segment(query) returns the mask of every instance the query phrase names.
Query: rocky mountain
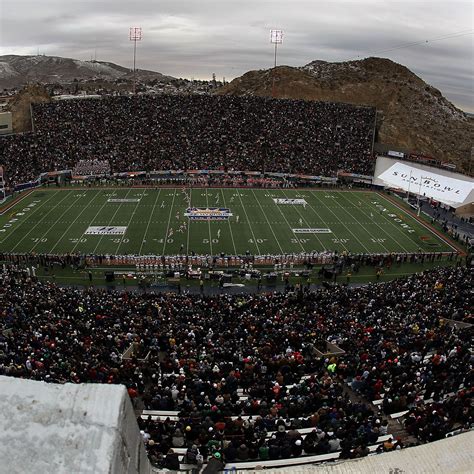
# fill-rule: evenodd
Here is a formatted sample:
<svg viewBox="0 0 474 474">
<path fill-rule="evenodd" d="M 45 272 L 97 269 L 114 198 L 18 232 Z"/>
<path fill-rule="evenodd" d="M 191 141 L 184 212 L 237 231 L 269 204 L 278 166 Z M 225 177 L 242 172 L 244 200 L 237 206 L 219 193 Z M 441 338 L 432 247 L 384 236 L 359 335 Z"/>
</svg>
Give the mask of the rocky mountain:
<svg viewBox="0 0 474 474">
<path fill-rule="evenodd" d="M 462 169 L 468 170 L 472 144 L 474 143 L 474 119 L 457 108 L 444 97 L 440 91 L 426 83 L 407 68 L 390 60 L 381 58 L 368 58 L 363 60 L 332 63 L 321 61 L 314 61 L 301 68 L 283 66 L 268 70 L 251 71 L 238 78 L 219 90 L 218 94 L 271 96 L 273 91 L 275 97 L 312 100 L 344 102 L 359 105 L 369 105 L 377 108 L 377 141 L 384 145 L 425 154 L 443 161 L 450 161 Z"/>
<path fill-rule="evenodd" d="M 33 84 L 24 87 L 19 93 L 14 96 L 7 106 L 8 111 L 12 112 L 13 126 L 13 130 L 16 132 L 24 132 L 32 130 L 31 109 L 31 103 L 39 103 L 50 102 L 51 98 L 43 85 Z"/>
<path fill-rule="evenodd" d="M 118 80 L 133 80 L 133 70 L 110 62 L 98 61 L 87 61 L 51 56 L 29 56 L 5 55 L 0 57 L 0 91 L 7 88 L 19 88 L 28 83 L 70 83 L 74 81 L 86 81 L 99 80 L 112 82 Z M 156 80 L 170 80 L 174 79 L 157 72 L 139 69 L 137 73 L 137 81 L 142 82 Z"/>
</svg>

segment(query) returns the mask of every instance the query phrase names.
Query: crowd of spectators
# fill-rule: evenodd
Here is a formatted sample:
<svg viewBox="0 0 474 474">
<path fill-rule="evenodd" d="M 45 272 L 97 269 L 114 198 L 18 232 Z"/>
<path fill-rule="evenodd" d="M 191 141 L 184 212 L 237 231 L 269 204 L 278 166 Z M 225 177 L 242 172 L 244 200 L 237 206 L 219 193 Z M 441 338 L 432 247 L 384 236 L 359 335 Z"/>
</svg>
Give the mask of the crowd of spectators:
<svg viewBox="0 0 474 474">
<path fill-rule="evenodd" d="M 160 96 L 113 97 L 63 101 L 46 104 L 38 104 L 33 107 L 35 129 L 34 133 L 10 136 L 0 139 L 0 164 L 5 165 L 10 184 L 29 181 L 36 178 L 40 172 L 71 169 L 81 160 L 109 160 L 113 172 L 130 171 L 213 169 L 266 171 L 328 176 L 335 176 L 338 170 L 367 174 L 373 169 L 372 149 L 375 109 L 338 103 L 228 96 L 192 95 L 187 96 L 159 95 Z"/>
<path fill-rule="evenodd" d="M 406 408 L 411 410 L 406 426 L 423 441 L 439 438 L 452 428 L 473 426 L 471 329 L 451 322 L 467 320 L 472 309 L 472 274 L 469 268 L 459 266 L 436 269 L 391 282 L 354 288 L 338 286 L 310 291 L 300 288 L 281 293 L 207 296 L 169 293 L 144 294 L 93 289 L 81 290 L 38 281 L 16 264 L 5 265 L 0 275 L 0 374 L 59 383 L 125 383 L 132 399 L 150 409 L 179 411 L 179 422 L 141 420 L 149 450 L 158 459 L 177 443 L 190 449 L 194 444 L 207 456 L 217 450 L 222 457 L 241 459 L 261 456 L 292 455 L 330 452 L 337 446 L 347 458 L 365 454 L 385 426 L 370 401 L 384 396 L 383 413 Z M 347 380 L 368 402 L 354 404 L 344 390 Z M 337 344 L 345 353 L 325 356 L 327 340 Z M 303 439 L 296 431 L 302 427 L 312 427 L 315 431 Z M 133 344 L 136 355 L 122 359 L 122 354 Z M 246 426 L 245 418 L 251 415 L 256 422 Z M 229 422 L 229 416 L 243 417 Z M 266 432 L 278 432 L 267 439 Z"/>
<path fill-rule="evenodd" d="M 79 160 L 74 167 L 72 171 L 73 176 L 106 176 L 110 175 L 111 171 L 110 163 L 106 160 L 91 159 L 89 160 Z"/>
</svg>

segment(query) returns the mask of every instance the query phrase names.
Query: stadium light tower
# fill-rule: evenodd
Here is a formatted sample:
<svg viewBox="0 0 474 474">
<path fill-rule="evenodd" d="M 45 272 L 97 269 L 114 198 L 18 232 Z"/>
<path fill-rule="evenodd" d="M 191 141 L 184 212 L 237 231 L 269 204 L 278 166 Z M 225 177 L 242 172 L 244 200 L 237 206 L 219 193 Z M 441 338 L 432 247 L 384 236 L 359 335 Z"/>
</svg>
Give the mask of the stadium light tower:
<svg viewBox="0 0 474 474">
<path fill-rule="evenodd" d="M 422 181 L 425 179 L 430 180 L 430 178 L 428 177 L 421 176 L 420 179 L 418 196 L 417 203 L 417 208 L 418 206 L 417 212 L 417 216 L 420 216 L 421 203 L 420 199 L 421 193 Z"/>
<path fill-rule="evenodd" d="M 276 69 L 277 63 L 277 48 L 278 44 L 282 44 L 283 38 L 283 31 L 281 30 L 271 30 L 270 35 L 270 40 L 273 45 L 274 43 L 274 66 Z"/>
<path fill-rule="evenodd" d="M 272 97 L 275 97 L 275 72 L 277 65 L 277 50 L 278 44 L 282 44 L 283 38 L 283 31 L 281 30 L 271 30 L 270 33 L 270 42 L 275 45 L 274 46 L 274 69 L 273 73 L 272 90 Z"/>
<path fill-rule="evenodd" d="M 133 59 L 133 93 L 135 96 L 136 92 L 136 49 L 137 41 L 141 41 L 142 39 L 142 28 L 140 27 L 130 27 L 129 32 L 129 39 L 134 42 Z"/>
</svg>

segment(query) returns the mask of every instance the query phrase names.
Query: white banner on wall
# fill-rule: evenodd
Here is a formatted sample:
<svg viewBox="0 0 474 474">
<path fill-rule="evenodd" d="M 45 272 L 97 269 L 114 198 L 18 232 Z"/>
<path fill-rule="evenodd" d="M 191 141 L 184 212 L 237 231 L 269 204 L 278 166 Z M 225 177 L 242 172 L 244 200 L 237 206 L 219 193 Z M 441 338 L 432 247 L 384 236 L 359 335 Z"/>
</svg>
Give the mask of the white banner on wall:
<svg viewBox="0 0 474 474">
<path fill-rule="evenodd" d="M 414 194 L 419 194 L 442 202 L 458 204 L 463 203 L 474 188 L 474 184 L 466 176 L 466 180 L 457 179 L 417 168 L 398 162 L 397 162 L 378 176 L 376 178 L 382 181 L 387 187 L 399 188 Z"/>
</svg>

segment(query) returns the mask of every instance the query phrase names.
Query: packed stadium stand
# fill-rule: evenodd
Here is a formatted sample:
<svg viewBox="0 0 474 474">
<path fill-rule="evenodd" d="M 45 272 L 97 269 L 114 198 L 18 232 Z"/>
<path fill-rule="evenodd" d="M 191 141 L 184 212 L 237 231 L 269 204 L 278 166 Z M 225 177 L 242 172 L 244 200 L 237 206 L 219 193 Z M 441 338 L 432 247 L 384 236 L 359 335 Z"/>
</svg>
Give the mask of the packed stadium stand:
<svg viewBox="0 0 474 474">
<path fill-rule="evenodd" d="M 407 443 L 392 434 L 389 422 L 398 418 L 401 428 L 418 443 L 441 440 L 454 431 L 467 431 L 473 426 L 472 392 L 472 275 L 470 269 L 462 266 L 433 270 L 388 283 L 354 288 L 340 286 L 309 291 L 298 286 L 285 293 L 205 296 L 169 293 L 147 294 L 90 289 L 85 291 L 41 282 L 16 265 L 4 265 L 0 278 L 1 325 L 0 350 L 0 375 L 58 383 L 86 383 L 125 384 L 136 409 L 145 409 L 138 419 L 142 437 L 153 466 L 178 470 L 205 463 L 210 469 L 236 466 L 250 469 L 263 461 L 272 466 L 364 457 L 370 454 L 402 449 Z M 329 344 L 338 346 L 337 352 L 328 352 Z"/>
<path fill-rule="evenodd" d="M 284 291 L 226 294 L 220 286 L 214 294 L 197 293 L 126 290 L 117 289 L 93 287 L 90 269 L 109 261 L 125 267 L 134 261 L 139 271 L 142 257 L 154 268 L 168 266 L 164 250 L 152 262 L 140 250 L 136 256 L 93 253 L 86 258 L 78 251 L 58 253 L 37 250 L 33 235 L 26 234 L 32 246 L 17 254 L 0 247 L 0 458 L 21 452 L 24 441 L 32 446 L 20 464 L 0 462 L 0 472 L 30 471 L 47 472 L 127 472 L 248 470 L 343 462 L 340 472 L 398 472 L 413 465 L 413 457 L 402 453 L 416 450 L 441 473 L 448 465 L 432 443 L 460 455 L 450 467 L 470 464 L 459 446 L 469 444 L 473 434 L 473 356 L 472 273 L 468 257 L 456 246 L 445 252 L 418 252 L 353 253 L 331 249 L 293 255 L 256 256 L 255 265 L 270 263 L 277 269 L 319 265 L 321 275 L 338 268 L 371 265 L 379 272 L 393 263 L 434 264 L 445 254 L 448 265 L 384 283 L 357 285 L 324 283 L 318 288 L 286 282 Z M 43 172 L 70 170 L 72 175 L 102 177 L 121 172 L 180 170 L 238 170 L 334 177 L 340 172 L 372 176 L 375 109 L 344 104 L 232 96 L 162 95 L 71 100 L 33 106 L 34 132 L 0 138 L 0 165 L 5 167 L 5 180 L 11 188 L 36 179 Z M 55 266 L 89 271 L 90 287 L 54 284 L 36 276 L 36 270 Z M 219 174 L 200 185 L 283 187 L 289 183 L 268 177 L 223 177 Z M 190 271 L 228 255 L 184 253 L 184 244 L 178 257 L 172 255 L 173 269 Z M 380 205 L 365 212 L 367 227 L 387 210 Z M 249 252 L 232 258 L 250 272 Z M 362 204 L 358 197 L 351 211 L 339 205 L 350 221 Z M 407 226 L 398 212 L 391 215 L 406 227 L 395 228 L 401 234 Z M 4 234 L 18 219 L 12 213 Z M 4 214 L 12 212 L 14 200 L 2 209 Z M 110 195 L 105 202 L 128 201 Z M 458 450 L 449 438 L 458 433 Z M 74 213 L 72 203 L 60 212 Z M 179 201 L 188 202 L 185 188 Z M 63 237 L 74 222 L 66 222 Z M 41 220 L 32 225 L 54 225 Z M 290 230 L 330 231 L 318 228 Z M 130 199 L 136 210 L 139 198 Z M 378 236 L 367 233 L 376 245 Z M 88 197 L 79 191 L 76 200 Z"/>
<path fill-rule="evenodd" d="M 64 101 L 33 105 L 34 132 L 6 137 L 0 140 L 0 164 L 5 165 L 7 180 L 12 185 L 36 179 L 41 172 L 72 169 L 83 159 L 90 162 L 109 161 L 112 172 L 131 171 L 211 169 L 268 171 L 328 176 L 335 176 L 338 171 L 365 173 L 372 171 L 374 164 L 372 149 L 374 135 L 375 109 L 338 103 L 283 100 L 253 97 L 213 96 L 190 95 L 186 96 L 161 95 L 157 97 L 150 96 L 128 97 L 107 97 L 96 99 Z"/>
</svg>

